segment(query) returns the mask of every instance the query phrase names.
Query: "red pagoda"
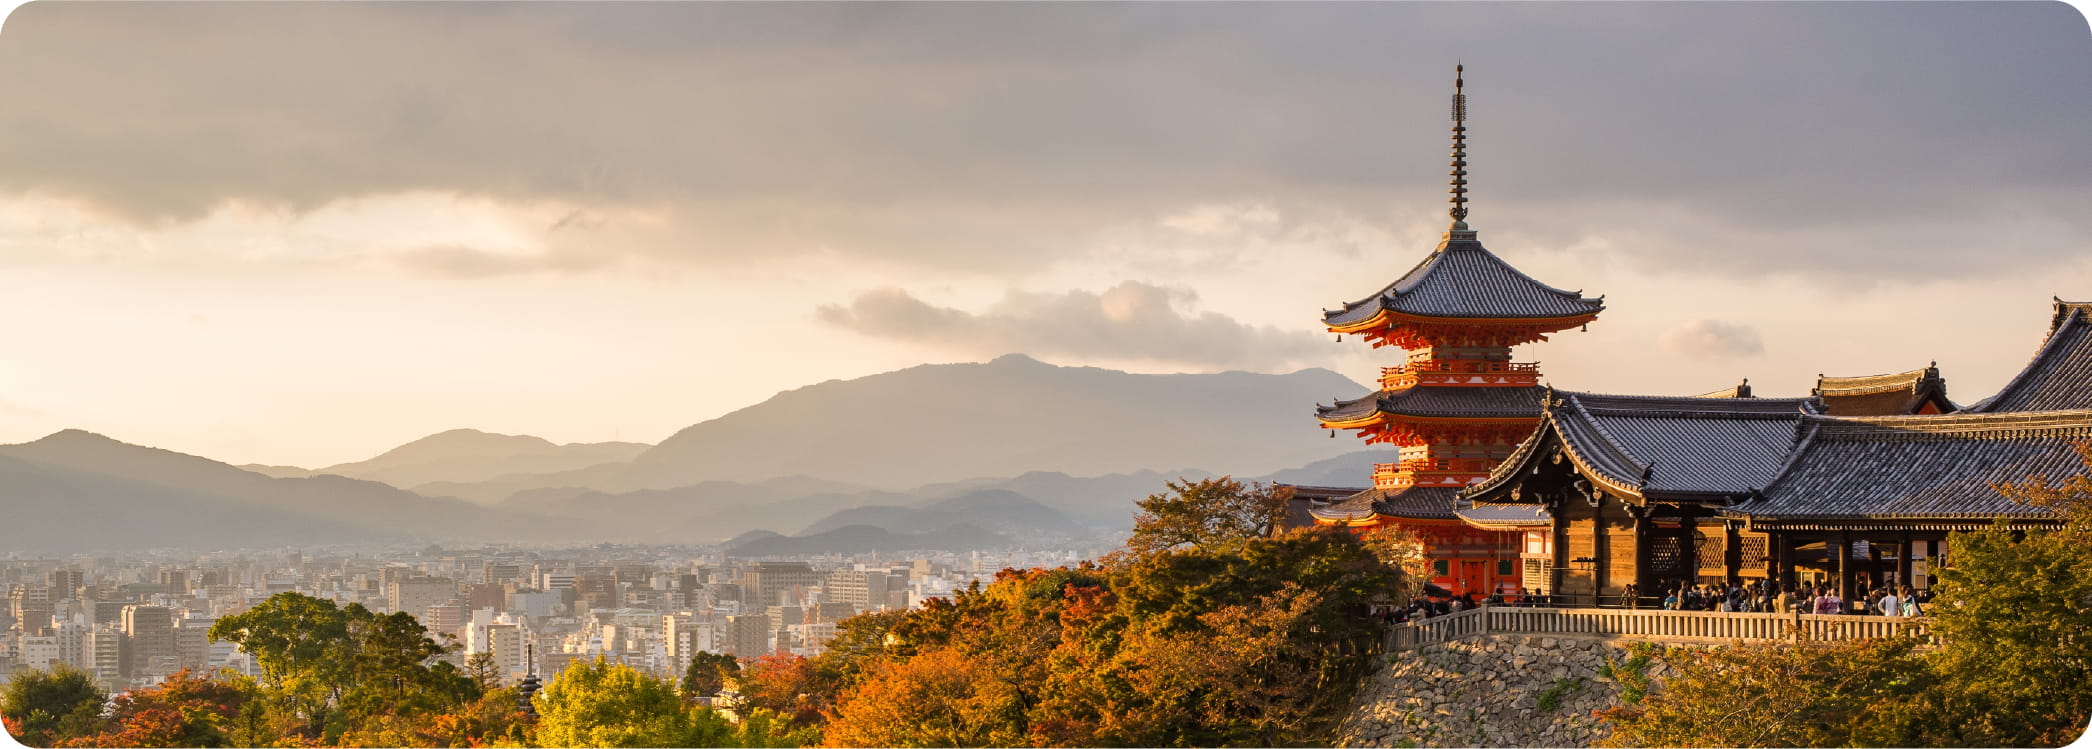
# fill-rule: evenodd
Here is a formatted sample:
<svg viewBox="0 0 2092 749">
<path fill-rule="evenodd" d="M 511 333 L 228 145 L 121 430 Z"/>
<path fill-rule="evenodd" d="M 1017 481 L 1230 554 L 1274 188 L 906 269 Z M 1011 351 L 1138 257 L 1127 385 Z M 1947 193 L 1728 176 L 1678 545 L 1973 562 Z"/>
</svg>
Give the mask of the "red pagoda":
<svg viewBox="0 0 2092 749">
<path fill-rule="evenodd" d="M 1409 352 L 1402 365 L 1383 368 L 1377 393 L 1316 408 L 1324 428 L 1353 430 L 1369 444 L 1395 445 L 1396 461 L 1376 464 L 1371 489 L 1343 495 L 1324 488 L 1296 487 L 1296 494 L 1311 499 L 1309 511 L 1316 522 L 1364 529 L 1392 525 L 1404 526 L 1422 538 L 1434 568 L 1432 582 L 1457 594 L 1515 592 L 1521 584 L 1520 558 L 1527 555 L 1525 526 L 1546 527 L 1546 515 L 1499 517 L 1508 508 L 1456 506 L 1455 493 L 1482 479 L 1537 427 L 1545 398 L 1537 363 L 1512 361 L 1512 346 L 1546 340 L 1548 333 L 1584 326 L 1603 309 L 1603 300 L 1550 287 L 1523 274 L 1487 250 L 1467 223 L 1464 69 L 1457 66 L 1452 109 L 1451 224 L 1437 248 L 1403 276 L 1371 296 L 1324 313 L 1324 323 L 1333 333 L 1359 336 L 1377 348 L 1393 345 Z"/>
</svg>

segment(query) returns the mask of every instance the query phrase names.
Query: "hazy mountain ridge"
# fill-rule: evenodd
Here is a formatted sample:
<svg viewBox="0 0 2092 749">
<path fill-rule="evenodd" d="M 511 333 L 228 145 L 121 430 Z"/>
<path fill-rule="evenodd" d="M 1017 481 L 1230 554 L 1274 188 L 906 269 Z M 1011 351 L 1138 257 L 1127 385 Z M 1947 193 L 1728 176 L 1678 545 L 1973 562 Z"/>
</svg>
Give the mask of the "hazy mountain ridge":
<svg viewBox="0 0 2092 749">
<path fill-rule="evenodd" d="M 930 364 L 849 380 L 833 380 L 778 393 L 765 401 L 683 429 L 630 461 L 555 473 L 501 476 L 481 486 L 447 483 L 413 487 L 420 493 L 485 500 L 536 489 L 583 487 L 610 494 L 682 487 L 709 481 L 755 482 L 793 474 L 889 490 L 989 476 L 1015 476 L 1036 470 L 1096 476 L 1157 470 L 1158 466 L 1230 465 L 1239 473 L 1263 473 L 1338 455 L 1352 447 L 1325 439 L 1312 420 L 1312 403 L 1367 393 L 1365 387 L 1326 369 L 1308 369 L 1292 373 L 1136 374 L 1089 367 L 1060 367 L 1012 354 L 986 363 Z"/>
<path fill-rule="evenodd" d="M 472 429 L 453 429 L 413 440 L 369 459 L 309 470 L 285 466 L 241 466 L 247 470 L 279 477 L 334 475 L 378 481 L 409 490 L 425 485 L 474 484 L 514 475 L 530 475 L 578 470 L 599 464 L 627 462 L 652 446 L 641 443 L 617 442 L 557 444 L 536 436 L 496 434 Z"/>
<path fill-rule="evenodd" d="M 448 540 L 593 540 L 706 544 L 761 528 L 798 529 L 818 537 L 856 524 L 905 535 L 964 525 L 989 534 L 1103 537 L 1130 529 L 1135 500 L 1165 490 L 1167 481 L 1211 477 L 1206 469 L 1156 470 L 1147 465 L 1205 465 L 1234 468 L 1236 477 L 1288 455 L 1311 455 L 1280 474 L 1300 483 L 1365 484 L 1373 455 L 1328 455 L 1355 445 L 1318 438 L 1308 404 L 1364 388 L 1323 369 L 1286 374 L 1141 375 L 1084 367 L 1058 367 L 1012 355 L 984 364 L 923 365 L 871 377 L 806 386 L 682 431 L 634 459 L 551 473 L 499 475 L 484 481 L 421 484 L 413 492 L 381 482 L 279 466 L 237 466 L 71 430 L 1 449 L 0 500 L 14 548 L 62 549 L 85 543 L 100 546 L 226 546 L 337 542 Z M 579 447 L 627 451 L 644 447 L 625 442 L 562 446 L 534 437 L 451 430 L 407 443 L 368 460 L 328 468 L 407 480 L 445 459 L 489 458 L 487 465 Z M 739 461 L 738 473 L 780 473 L 744 481 L 713 476 L 670 486 L 610 491 L 592 486 L 663 482 Z M 881 484 L 916 474 L 930 477 L 897 490 Z M 502 501 L 491 507 L 450 496 Z M 983 478 L 1009 465 L 1008 478 Z"/>
<path fill-rule="evenodd" d="M 153 545 L 176 546 L 225 535 L 213 529 L 250 528 L 257 536 L 246 543 L 279 543 L 289 539 L 356 541 L 486 538 L 547 539 L 578 530 L 593 533 L 591 525 L 545 516 L 506 511 L 494 512 L 457 500 L 424 497 L 378 482 L 328 475 L 300 478 L 273 478 L 196 456 L 129 444 L 80 430 L 65 430 L 33 442 L 0 446 L 0 455 L 42 470 L 44 490 L 64 493 L 69 486 L 74 503 L 105 507 L 107 512 L 84 523 L 90 540 L 114 542 L 113 530 L 123 526 L 145 533 Z M 12 508 L 48 503 L 30 483 L 0 481 L 0 504 Z M 155 505 L 170 503 L 188 510 L 161 519 L 158 526 L 137 526 L 133 518 L 160 515 Z M 67 535 L 66 530 L 23 523 L 9 523 L 41 533 Z M 11 519 L 49 514 L 8 514 Z"/>
</svg>

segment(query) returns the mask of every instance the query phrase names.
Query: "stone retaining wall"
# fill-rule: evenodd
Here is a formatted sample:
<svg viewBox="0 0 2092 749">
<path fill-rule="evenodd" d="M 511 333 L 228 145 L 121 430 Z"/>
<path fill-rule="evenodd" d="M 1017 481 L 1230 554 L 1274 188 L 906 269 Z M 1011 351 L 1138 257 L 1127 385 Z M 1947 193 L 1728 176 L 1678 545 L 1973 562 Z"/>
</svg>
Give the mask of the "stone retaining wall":
<svg viewBox="0 0 2092 749">
<path fill-rule="evenodd" d="M 1565 636 L 1487 635 L 1395 654 L 1364 686 L 1334 738 L 1337 746 L 1588 747 L 1608 734 L 1608 728 L 1592 712 L 1621 704 L 1621 685 L 1607 675 L 1607 662 L 1628 663 L 1631 640 Z M 1640 670 L 1654 688 L 1670 670 L 1659 655 Z"/>
</svg>

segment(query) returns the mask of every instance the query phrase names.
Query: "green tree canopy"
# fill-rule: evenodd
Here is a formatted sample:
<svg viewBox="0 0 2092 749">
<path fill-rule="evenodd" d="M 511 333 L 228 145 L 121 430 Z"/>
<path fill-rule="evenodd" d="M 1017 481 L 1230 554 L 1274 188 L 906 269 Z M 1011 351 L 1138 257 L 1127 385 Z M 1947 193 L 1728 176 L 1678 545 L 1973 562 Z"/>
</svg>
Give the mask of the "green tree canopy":
<svg viewBox="0 0 2092 749">
<path fill-rule="evenodd" d="M 52 746 L 63 740 L 92 732 L 96 727 L 107 695 L 97 687 L 92 677 L 68 665 L 60 664 L 49 670 L 30 669 L 16 672 L 0 693 L 0 716 L 7 719 L 11 732 L 23 743 L 30 746 Z"/>
<path fill-rule="evenodd" d="M 1152 495 L 1136 502 L 1140 512 L 1135 518 L 1134 533 L 1127 543 L 1128 549 L 1137 554 L 1153 553 L 1184 547 L 1208 549 L 1237 544 L 1249 539 L 1268 537 L 1283 523 L 1291 495 L 1290 489 L 1256 483 L 1245 484 L 1227 477 L 1205 480 L 1168 482 L 1168 492 Z"/>
<path fill-rule="evenodd" d="M 732 655 L 701 651 L 692 655 L 682 681 L 682 692 L 686 700 L 693 701 L 710 697 L 720 692 L 730 679 L 736 678 L 740 671 L 739 661 Z"/>
<path fill-rule="evenodd" d="M 534 696 L 539 719 L 536 737 L 541 745 L 557 747 L 700 747 L 725 746 L 734 738 L 732 728 L 714 711 L 704 708 L 687 709 L 671 684 L 621 664 L 610 664 L 599 658 L 594 661 L 571 664 Z"/>
</svg>

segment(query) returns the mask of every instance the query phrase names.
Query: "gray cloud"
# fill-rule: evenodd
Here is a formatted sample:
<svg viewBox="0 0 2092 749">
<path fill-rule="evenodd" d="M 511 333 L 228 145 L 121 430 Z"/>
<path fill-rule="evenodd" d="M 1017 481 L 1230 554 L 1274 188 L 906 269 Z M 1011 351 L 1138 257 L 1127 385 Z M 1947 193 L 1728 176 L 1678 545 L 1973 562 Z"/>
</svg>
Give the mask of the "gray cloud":
<svg viewBox="0 0 2092 749">
<path fill-rule="evenodd" d="M 2092 118 L 2092 54 L 2082 17 L 2063 4 L 952 4 L 40 3 L 16 11 L 0 48 L 0 192 L 78 195 L 131 222 L 191 221 L 229 199 L 307 210 L 332 200 L 412 189 L 657 213 L 662 229 L 605 247 L 603 221 L 555 222 L 560 243 L 702 265 L 836 250 L 867 258 L 971 269 L 1031 268 L 1068 255 L 1094 227 L 1142 221 L 1199 203 L 1259 200 L 1326 206 L 1368 219 L 1443 201 L 1447 61 L 1470 62 L 1475 224 L 1563 244 L 1595 232 L 1637 232 L 1623 251 L 1652 266 L 1740 276 L 1786 273 L 1902 277 L 2003 272 L 2080 252 L 2092 235 L 2080 213 L 2092 193 L 2092 149 L 2084 148 L 2081 123 Z"/>
<path fill-rule="evenodd" d="M 1765 349 L 1760 335 L 1750 326 L 1708 319 L 1695 319 L 1664 332 L 1658 339 L 1659 347 L 1666 352 L 1693 358 L 1729 358 L 1755 356 L 1763 353 Z"/>
<path fill-rule="evenodd" d="M 867 335 L 930 345 L 970 355 L 989 356 L 1010 352 L 1179 364 L 1204 369 L 1239 368 L 1276 369 L 1328 357 L 1331 351 L 1318 336 L 1248 325 L 1221 314 L 1186 312 L 1196 299 L 1193 292 L 1128 280 L 1100 293 L 1078 290 L 1057 294 L 1011 292 L 985 312 L 977 313 L 932 305 L 899 288 L 886 288 L 864 293 L 847 305 L 824 305 L 816 313 L 824 322 Z"/>
</svg>

